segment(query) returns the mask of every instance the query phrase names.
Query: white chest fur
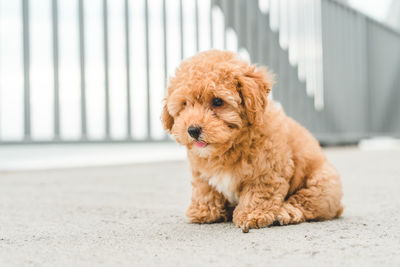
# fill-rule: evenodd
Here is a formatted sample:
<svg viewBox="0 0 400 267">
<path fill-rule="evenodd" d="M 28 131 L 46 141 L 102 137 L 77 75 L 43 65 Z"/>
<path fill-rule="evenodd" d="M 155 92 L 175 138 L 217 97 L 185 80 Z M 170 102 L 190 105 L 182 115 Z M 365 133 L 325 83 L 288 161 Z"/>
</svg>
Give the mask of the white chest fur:
<svg viewBox="0 0 400 267">
<path fill-rule="evenodd" d="M 231 175 L 227 174 L 223 174 L 225 175 L 215 175 L 211 177 L 210 178 L 208 182 L 209 184 L 222 194 L 223 194 L 228 201 L 233 204 L 237 204 L 239 199 L 239 197 L 234 187 L 233 179 Z"/>
</svg>

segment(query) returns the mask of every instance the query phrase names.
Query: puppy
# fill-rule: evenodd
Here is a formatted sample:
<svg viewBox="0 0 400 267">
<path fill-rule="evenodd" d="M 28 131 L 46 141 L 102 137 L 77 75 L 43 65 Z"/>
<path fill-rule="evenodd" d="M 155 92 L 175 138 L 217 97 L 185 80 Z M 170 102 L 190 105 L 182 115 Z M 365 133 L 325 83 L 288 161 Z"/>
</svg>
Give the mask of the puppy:
<svg viewBox="0 0 400 267">
<path fill-rule="evenodd" d="M 267 97 L 273 84 L 271 76 L 266 70 L 250 65 L 230 52 L 211 50 L 196 55 L 182 62 L 171 79 L 162 115 L 162 119 L 165 129 L 181 144 L 186 146 L 192 173 L 192 183 L 193 189 L 191 203 L 186 213 L 191 223 L 209 223 L 227 221 L 232 218 L 233 222 L 245 232 L 252 228 L 266 227 L 272 224 L 294 224 L 306 221 L 326 220 L 339 217 L 343 210 L 341 203 L 342 194 L 341 183 L 338 173 L 325 157 L 318 143 L 307 130 L 290 118 Z"/>
</svg>

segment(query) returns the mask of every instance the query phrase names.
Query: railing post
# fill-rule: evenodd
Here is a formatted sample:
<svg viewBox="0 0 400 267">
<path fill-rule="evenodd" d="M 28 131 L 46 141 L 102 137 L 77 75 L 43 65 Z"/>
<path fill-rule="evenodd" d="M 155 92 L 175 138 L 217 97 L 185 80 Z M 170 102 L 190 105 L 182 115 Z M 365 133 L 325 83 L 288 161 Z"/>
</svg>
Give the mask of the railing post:
<svg viewBox="0 0 400 267">
<path fill-rule="evenodd" d="M 195 26 L 196 42 L 196 52 L 199 52 L 199 15 L 198 4 L 198 0 L 194 0 L 195 2 Z"/>
<path fill-rule="evenodd" d="M 180 29 L 180 54 L 182 60 L 184 57 L 184 37 L 183 20 L 183 0 L 179 0 L 179 11 Z"/>
<path fill-rule="evenodd" d="M 81 100 L 81 139 L 87 139 L 87 126 L 86 103 L 86 86 L 85 63 L 85 42 L 84 13 L 83 0 L 79 0 L 78 3 L 79 26 L 79 44 L 80 66 L 80 78 Z"/>
<path fill-rule="evenodd" d="M 104 56 L 104 64 L 105 86 L 105 127 L 106 139 L 110 139 L 110 110 L 109 89 L 109 55 L 108 48 L 109 50 L 108 43 L 108 7 L 107 0 L 103 0 L 103 34 Z"/>
<path fill-rule="evenodd" d="M 129 0 L 125 0 L 124 3 L 124 9 L 125 43 L 125 57 L 126 73 L 126 90 L 127 94 L 126 98 L 127 110 L 126 109 L 127 115 L 127 138 L 130 139 L 132 138 L 131 112 L 131 105 L 130 74 L 131 73 L 130 66 L 130 22 L 129 11 L 130 13 L 129 4 Z"/>
<path fill-rule="evenodd" d="M 52 20 L 53 54 L 53 71 L 54 93 L 54 101 L 53 105 L 54 109 L 54 140 L 60 140 L 60 117 L 59 80 L 59 47 L 58 24 L 58 0 L 52 0 Z"/>
<path fill-rule="evenodd" d="M 210 15 L 210 47 L 213 48 L 214 46 L 214 29 L 213 14 L 213 10 L 214 0 L 210 0 L 210 11 L 209 9 Z"/>
<path fill-rule="evenodd" d="M 166 89 L 168 85 L 168 57 L 167 52 L 168 54 L 167 35 L 167 11 L 166 0 L 163 0 L 163 33 L 164 53 L 164 63 L 163 61 L 164 67 L 164 91 L 166 94 Z M 164 139 L 167 140 L 169 139 L 168 135 L 166 132 L 165 135 Z"/>
<path fill-rule="evenodd" d="M 145 0 L 145 8 L 144 12 L 145 18 L 145 37 L 146 57 L 146 74 L 147 94 L 147 100 L 146 98 L 147 106 L 147 139 L 151 139 L 151 110 L 150 91 L 151 87 L 150 76 L 150 67 L 149 46 L 149 15 L 148 4 L 148 0 Z"/>
<path fill-rule="evenodd" d="M 31 141 L 31 124 L 30 109 L 31 105 L 30 100 L 30 33 L 29 10 L 29 0 L 22 0 L 22 9 L 23 31 L 23 57 L 24 79 L 24 137 L 25 141 Z"/>
</svg>

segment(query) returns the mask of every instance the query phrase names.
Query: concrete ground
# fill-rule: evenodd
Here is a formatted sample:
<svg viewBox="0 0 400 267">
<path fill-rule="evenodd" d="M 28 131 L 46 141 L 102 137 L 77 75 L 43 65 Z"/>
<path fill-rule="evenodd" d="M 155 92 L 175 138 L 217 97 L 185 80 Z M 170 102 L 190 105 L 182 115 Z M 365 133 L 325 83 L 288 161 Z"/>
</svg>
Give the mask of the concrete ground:
<svg viewBox="0 0 400 267">
<path fill-rule="evenodd" d="M 43 266 L 84 266 L 107 265 L 152 266 L 263 266 L 275 265 L 302 266 L 400 266 L 400 151 L 360 151 L 354 148 L 327 149 L 327 155 L 341 173 L 345 192 L 343 217 L 337 220 L 254 230 L 245 235 L 231 223 L 193 225 L 186 222 L 184 215 L 190 196 L 190 181 L 186 162 L 155 163 L 124 166 L 63 169 L 44 171 L 0 172 L 0 266 L 32 265 Z"/>
</svg>

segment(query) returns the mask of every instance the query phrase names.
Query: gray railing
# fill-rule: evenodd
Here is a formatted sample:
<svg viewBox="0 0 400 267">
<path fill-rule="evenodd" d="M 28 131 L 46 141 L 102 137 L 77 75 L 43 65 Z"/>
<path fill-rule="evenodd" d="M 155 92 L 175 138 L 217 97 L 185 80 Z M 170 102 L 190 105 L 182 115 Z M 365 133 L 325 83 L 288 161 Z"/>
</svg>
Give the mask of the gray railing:
<svg viewBox="0 0 400 267">
<path fill-rule="evenodd" d="M 29 0 L 22 0 L 23 12 L 23 26 L 24 34 L 23 38 L 24 50 L 24 77 L 25 93 L 24 91 L 25 102 L 24 131 L 25 135 L 23 143 L 60 143 L 91 142 L 105 142 L 164 141 L 167 139 L 155 139 L 151 138 L 150 116 L 151 111 L 150 106 L 149 94 L 148 92 L 146 101 L 147 105 L 147 136 L 136 141 L 132 136 L 130 92 L 131 92 L 130 69 L 130 38 L 129 0 L 124 0 L 124 39 L 120 41 L 125 43 L 125 62 L 126 80 L 125 84 L 126 88 L 126 137 L 115 139 L 111 138 L 110 97 L 109 64 L 109 51 L 108 0 L 102 0 L 103 45 L 105 96 L 105 135 L 103 139 L 89 139 L 87 133 L 86 99 L 85 76 L 85 33 L 84 0 L 78 0 L 79 41 L 80 88 L 81 100 L 80 99 L 81 119 L 81 138 L 72 140 L 63 139 L 60 134 L 59 87 L 58 83 L 59 53 L 58 15 L 59 11 L 58 4 L 59 0 L 52 0 L 53 57 L 54 78 L 54 139 L 50 140 L 32 140 L 30 129 L 29 96 L 30 98 L 29 87 L 30 82 L 29 75 Z M 146 52 L 146 72 L 147 92 L 150 91 L 149 58 L 149 31 L 148 2 L 145 0 L 145 6 L 144 10 L 146 39 L 145 38 Z M 165 4 L 166 0 L 163 0 L 164 42 L 164 47 L 166 47 L 165 23 Z M 166 64 L 167 55 L 165 54 L 164 63 Z"/>
<path fill-rule="evenodd" d="M 119 40 L 125 43 L 126 101 L 126 137 L 112 138 L 111 134 L 110 101 L 110 76 L 109 55 L 110 51 L 109 44 L 109 0 L 100 0 L 102 5 L 102 20 L 104 77 L 98 77 L 104 80 L 105 99 L 104 126 L 104 137 L 89 139 L 87 129 L 87 105 L 85 53 L 85 23 L 84 0 L 78 0 L 77 13 L 79 39 L 78 37 L 79 55 L 80 104 L 73 108 L 80 108 L 80 137 L 70 139 L 61 137 L 60 120 L 59 61 L 60 50 L 59 43 L 59 0 L 51 0 L 52 53 L 53 87 L 53 125 L 54 129 L 52 138 L 36 139 L 32 137 L 31 90 L 31 21 L 30 16 L 31 4 L 30 0 L 20 0 L 22 26 L 23 68 L 23 134 L 22 138 L 0 139 L 0 144 L 60 143 L 101 142 L 144 142 L 169 141 L 168 136 L 153 138 L 150 117 L 153 112 L 159 113 L 159 110 L 152 110 L 150 102 L 150 89 L 152 81 L 150 74 L 150 61 L 149 56 L 151 52 L 149 46 L 149 9 L 147 0 L 143 0 L 144 6 L 143 11 L 145 38 L 144 42 L 145 48 L 145 62 L 146 88 L 139 88 L 147 90 L 146 99 L 142 99 L 146 104 L 146 136 L 139 138 L 132 137 L 132 122 L 131 118 L 132 114 L 131 91 L 137 88 L 133 88 L 130 77 L 131 67 L 131 58 L 130 5 L 132 0 L 124 0 L 124 40 Z M 163 77 L 157 77 L 165 80 L 164 87 L 166 87 L 168 54 L 167 49 L 167 14 L 166 10 L 167 0 L 163 0 L 162 4 L 163 38 L 163 57 L 164 70 Z M 181 60 L 184 56 L 183 49 L 184 40 L 183 25 L 183 1 L 179 0 L 180 27 L 180 48 Z M 195 0 L 195 11 L 198 15 L 198 0 Z M 197 34 L 197 50 L 199 49 L 198 42 L 199 37 Z M 196 27 L 198 32 L 198 19 L 196 19 Z M 14 114 L 4 114 L 10 117 Z"/>
<path fill-rule="evenodd" d="M 281 103 L 289 115 L 299 121 L 315 134 L 321 143 L 330 144 L 353 143 L 361 139 L 376 136 L 387 136 L 400 137 L 400 34 L 394 30 L 358 12 L 339 2 L 332 0 L 321 0 L 321 22 L 323 61 L 323 108 L 319 110 L 315 109 L 313 97 L 307 96 L 307 82 L 300 81 L 298 77 L 298 65 L 290 65 L 289 60 L 290 49 L 282 49 L 279 44 L 279 32 L 271 29 L 270 20 L 270 13 L 263 13 L 259 10 L 257 1 L 230 0 L 214 1 L 223 11 L 225 15 L 225 25 L 234 29 L 238 34 L 240 45 L 247 48 L 253 61 L 269 66 L 277 74 L 278 82 L 274 88 L 274 98 Z"/>
<path fill-rule="evenodd" d="M 291 63 L 291 46 L 283 47 L 280 43 L 280 31 L 270 26 L 271 14 L 260 12 L 258 0 L 211 0 L 210 8 L 220 7 L 224 15 L 225 29 L 232 29 L 237 33 L 238 47 L 247 49 L 252 61 L 269 66 L 277 75 L 278 81 L 273 90 L 273 98 L 282 104 L 288 114 L 293 117 L 314 133 L 322 143 L 335 144 L 356 142 L 363 138 L 379 135 L 400 136 L 400 34 L 393 30 L 333 0 L 320 0 L 320 34 L 322 49 L 322 65 L 315 64 L 310 72 L 316 80 L 315 68 L 321 71 L 320 86 L 316 83 L 311 91 L 318 91 L 322 101 L 316 101 L 317 93 L 309 94 L 310 79 L 301 77 L 301 65 Z M 60 52 L 59 29 L 59 0 L 51 0 L 51 4 L 53 92 L 53 138 L 39 139 L 32 138 L 31 105 L 31 55 L 30 0 L 21 0 L 24 101 L 23 124 L 23 138 L 16 140 L 8 140 L 0 138 L 0 144 L 55 143 L 88 142 L 118 142 L 165 141 L 169 140 L 166 135 L 155 138 L 152 134 L 151 115 L 161 111 L 151 105 L 151 88 L 155 78 L 150 76 L 150 45 L 149 10 L 148 1 L 144 0 L 143 16 L 145 36 L 144 40 L 132 40 L 130 12 L 132 1 L 124 0 L 124 40 L 119 40 L 125 44 L 125 85 L 126 97 L 124 105 L 126 131 L 123 137 L 115 138 L 111 135 L 110 84 L 109 62 L 110 58 L 109 13 L 108 6 L 110 0 L 102 0 L 102 24 L 104 75 L 104 101 L 105 105 L 104 120 L 104 136 L 100 138 L 91 138 L 88 134 L 88 129 L 86 73 L 87 69 L 85 42 L 85 0 L 78 0 L 77 8 L 80 86 L 80 101 L 76 108 L 80 108 L 80 137 L 72 139 L 63 138 L 60 123 L 60 97 L 59 56 Z M 136 89 L 130 74 L 134 63 L 131 59 L 132 42 L 143 41 L 145 46 L 145 83 L 146 97 L 143 101 L 146 105 L 146 135 L 141 138 L 135 138 L 131 132 L 139 126 L 132 122 L 132 93 Z M 169 71 L 168 34 L 168 0 L 162 0 L 162 49 L 163 79 L 165 88 Z M 179 46 L 176 47 L 181 59 L 187 56 L 184 52 L 186 42 L 184 28 L 183 0 L 179 0 Z M 195 41 L 196 51 L 200 51 L 199 44 L 199 0 L 193 0 Z M 214 48 L 214 17 L 209 15 L 209 32 L 210 46 Z M 228 42 L 224 34 L 224 46 Z"/>
</svg>

